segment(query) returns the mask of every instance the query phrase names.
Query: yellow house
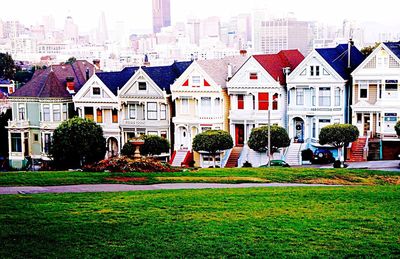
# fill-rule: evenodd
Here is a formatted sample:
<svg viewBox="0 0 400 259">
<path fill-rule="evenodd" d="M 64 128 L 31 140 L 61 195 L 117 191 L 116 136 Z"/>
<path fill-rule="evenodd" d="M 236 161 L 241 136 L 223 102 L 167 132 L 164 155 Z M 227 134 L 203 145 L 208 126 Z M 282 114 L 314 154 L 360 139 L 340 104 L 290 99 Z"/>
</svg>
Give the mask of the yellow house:
<svg viewBox="0 0 400 259">
<path fill-rule="evenodd" d="M 172 100 L 175 102 L 175 113 L 172 118 L 175 144 L 174 147 L 175 152 L 172 157 L 172 165 L 176 166 L 180 166 L 194 160 L 196 166 L 207 167 L 211 164 L 211 158 L 205 153 L 192 152 L 192 143 L 193 139 L 197 134 L 210 129 L 219 129 L 229 131 L 229 126 L 228 115 L 230 107 L 229 99 L 226 88 L 226 83 L 241 66 L 246 61 L 246 57 L 239 56 L 227 57 L 223 59 L 194 61 L 186 70 L 175 82 L 171 87 Z M 220 162 L 221 158 L 217 158 L 217 162 Z"/>
</svg>

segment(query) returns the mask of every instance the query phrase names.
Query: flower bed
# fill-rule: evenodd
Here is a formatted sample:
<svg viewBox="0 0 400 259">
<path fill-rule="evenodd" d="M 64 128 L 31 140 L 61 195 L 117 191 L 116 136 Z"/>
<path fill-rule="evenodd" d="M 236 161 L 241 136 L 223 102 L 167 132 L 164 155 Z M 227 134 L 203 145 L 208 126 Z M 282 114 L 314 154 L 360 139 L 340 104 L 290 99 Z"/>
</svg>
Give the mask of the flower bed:
<svg viewBox="0 0 400 259">
<path fill-rule="evenodd" d="M 84 166 L 83 171 L 101 172 L 105 171 L 116 172 L 177 172 L 181 170 L 173 168 L 168 164 L 159 161 L 152 158 L 147 158 L 133 159 L 126 157 L 113 157 L 115 158 L 105 159 L 93 164 Z"/>
</svg>

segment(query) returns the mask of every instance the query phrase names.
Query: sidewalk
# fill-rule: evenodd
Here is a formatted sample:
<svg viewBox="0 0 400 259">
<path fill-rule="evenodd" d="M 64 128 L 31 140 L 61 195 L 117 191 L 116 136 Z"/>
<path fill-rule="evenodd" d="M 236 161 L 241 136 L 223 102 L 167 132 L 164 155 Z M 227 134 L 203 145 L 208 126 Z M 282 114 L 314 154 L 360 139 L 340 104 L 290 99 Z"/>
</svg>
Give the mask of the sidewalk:
<svg viewBox="0 0 400 259">
<path fill-rule="evenodd" d="M 308 184 L 282 183 L 253 183 L 231 184 L 205 183 L 174 183 L 170 184 L 140 185 L 112 184 L 104 184 L 82 185 L 51 186 L 29 186 L 7 187 L 0 187 L 0 194 L 27 194 L 50 193 L 77 193 L 100 192 L 116 192 L 137 191 L 160 190 L 202 189 L 212 189 L 235 188 L 246 188 L 269 187 L 325 187 L 340 186 L 338 185 Z"/>
</svg>

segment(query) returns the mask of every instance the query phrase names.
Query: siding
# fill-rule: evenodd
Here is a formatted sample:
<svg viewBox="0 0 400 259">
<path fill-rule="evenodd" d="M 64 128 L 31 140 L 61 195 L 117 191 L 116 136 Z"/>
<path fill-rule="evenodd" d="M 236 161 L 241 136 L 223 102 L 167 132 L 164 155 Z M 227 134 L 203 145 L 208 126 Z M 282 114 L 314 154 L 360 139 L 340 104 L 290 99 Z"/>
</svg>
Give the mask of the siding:
<svg viewBox="0 0 400 259">
<path fill-rule="evenodd" d="M 368 94 L 369 95 L 368 98 L 369 98 L 368 101 L 370 104 L 375 104 L 377 100 L 377 85 L 370 85 L 368 91 L 369 91 Z"/>
<path fill-rule="evenodd" d="M 353 104 L 355 104 L 359 102 L 359 98 L 358 100 L 359 94 L 359 88 L 358 84 L 354 84 L 353 98 L 354 100 Z"/>
<path fill-rule="evenodd" d="M 223 97 L 224 112 L 223 110 L 224 121 L 223 130 L 229 132 L 229 119 L 230 103 L 230 98 L 227 92 L 227 89 L 223 89 L 222 93 Z"/>
</svg>

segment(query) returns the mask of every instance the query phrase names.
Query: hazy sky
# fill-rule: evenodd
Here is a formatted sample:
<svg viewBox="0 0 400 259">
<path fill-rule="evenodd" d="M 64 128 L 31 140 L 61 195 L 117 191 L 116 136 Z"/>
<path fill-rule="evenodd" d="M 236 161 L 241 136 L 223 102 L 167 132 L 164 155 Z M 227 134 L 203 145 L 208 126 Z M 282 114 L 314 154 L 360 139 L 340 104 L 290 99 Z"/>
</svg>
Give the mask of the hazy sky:
<svg viewBox="0 0 400 259">
<path fill-rule="evenodd" d="M 381 5 L 375 1 L 337 0 L 333 1 L 313 0 L 281 0 L 277 1 L 263 0 L 171 0 L 172 22 L 184 21 L 189 17 L 203 18 L 216 15 L 225 18 L 241 13 L 249 13 L 256 8 L 265 7 L 275 16 L 293 11 L 298 19 L 309 20 L 317 20 L 338 26 L 344 19 L 357 20 L 361 22 L 368 21 L 377 22 L 386 25 L 394 24 L 399 25 L 398 12 L 400 5 L 400 0 L 384 0 Z M 4 20 L 17 19 L 26 24 L 35 24 L 41 22 L 42 16 L 51 14 L 55 17 L 57 27 L 62 28 L 66 15 L 71 15 L 82 31 L 87 31 L 97 26 L 100 12 L 104 10 L 109 29 L 113 29 L 117 21 L 121 20 L 125 22 L 126 28 L 151 30 L 152 26 L 151 13 L 151 0 L 70 0 L 66 1 L 48 0 L 15 0 L 13 1 L 2 1 L 0 19 Z"/>
</svg>

